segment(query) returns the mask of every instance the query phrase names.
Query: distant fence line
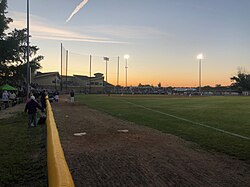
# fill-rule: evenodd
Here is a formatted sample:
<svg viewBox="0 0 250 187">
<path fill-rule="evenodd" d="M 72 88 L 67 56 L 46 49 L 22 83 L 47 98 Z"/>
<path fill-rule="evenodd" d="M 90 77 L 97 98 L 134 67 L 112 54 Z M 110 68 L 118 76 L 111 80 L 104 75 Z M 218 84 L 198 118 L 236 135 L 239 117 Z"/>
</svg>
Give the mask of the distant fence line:
<svg viewBox="0 0 250 187">
<path fill-rule="evenodd" d="M 49 101 L 47 96 L 46 102 L 47 108 L 47 117 L 46 121 L 47 127 L 47 146 L 48 176 L 48 181 L 49 187 L 74 187 L 74 183 L 72 177 L 65 159 L 64 153 L 61 145 L 58 132 L 54 118 L 52 108 Z"/>
</svg>

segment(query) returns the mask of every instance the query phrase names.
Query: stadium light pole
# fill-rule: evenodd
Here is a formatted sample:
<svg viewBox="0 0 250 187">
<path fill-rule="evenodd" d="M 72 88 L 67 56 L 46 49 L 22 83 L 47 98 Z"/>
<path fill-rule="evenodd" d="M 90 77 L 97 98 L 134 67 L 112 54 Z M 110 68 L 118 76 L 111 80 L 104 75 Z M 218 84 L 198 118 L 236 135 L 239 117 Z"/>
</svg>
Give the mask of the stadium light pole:
<svg viewBox="0 0 250 187">
<path fill-rule="evenodd" d="M 60 89 L 62 93 L 63 83 L 62 73 L 63 69 L 62 71 L 63 61 L 63 46 L 61 42 L 61 75 L 60 88 Z"/>
<path fill-rule="evenodd" d="M 66 93 L 68 90 L 68 58 L 69 54 L 67 53 L 69 53 L 67 49 L 66 51 Z"/>
<path fill-rule="evenodd" d="M 120 57 L 118 55 L 118 59 L 117 70 L 117 87 L 119 84 L 119 63 Z"/>
<path fill-rule="evenodd" d="M 30 51 L 29 40 L 29 0 L 27 0 L 27 58 L 26 56 L 27 60 L 26 58 L 27 62 L 27 98 L 29 97 L 30 89 L 30 84 L 31 80 L 30 76 L 31 72 L 30 74 L 30 68 L 29 55 Z"/>
<path fill-rule="evenodd" d="M 116 91 L 118 94 L 119 86 L 119 64 L 120 58 L 118 55 L 118 59 L 117 70 L 117 82 L 116 89 L 117 87 Z"/>
<path fill-rule="evenodd" d="M 108 57 L 104 57 L 104 61 L 106 62 L 106 77 L 105 90 L 107 93 L 107 82 L 108 84 L 107 77 L 107 70 L 108 66 L 107 68 L 107 63 L 109 60 L 109 58 Z"/>
<path fill-rule="evenodd" d="M 92 72 L 91 74 L 92 66 L 92 55 L 90 55 L 90 60 L 89 58 L 90 62 L 89 60 L 90 64 L 90 69 L 89 82 L 89 95 L 91 92 L 91 76 Z"/>
<path fill-rule="evenodd" d="M 199 62 L 199 92 L 201 96 L 201 69 L 202 61 L 204 58 L 202 53 L 198 55 L 197 54 L 197 58 Z"/>
<path fill-rule="evenodd" d="M 126 88 L 127 86 L 127 75 L 128 63 L 128 59 L 131 57 L 127 54 L 123 56 L 125 57 L 124 58 L 126 62 L 125 68 L 126 72 Z"/>
</svg>

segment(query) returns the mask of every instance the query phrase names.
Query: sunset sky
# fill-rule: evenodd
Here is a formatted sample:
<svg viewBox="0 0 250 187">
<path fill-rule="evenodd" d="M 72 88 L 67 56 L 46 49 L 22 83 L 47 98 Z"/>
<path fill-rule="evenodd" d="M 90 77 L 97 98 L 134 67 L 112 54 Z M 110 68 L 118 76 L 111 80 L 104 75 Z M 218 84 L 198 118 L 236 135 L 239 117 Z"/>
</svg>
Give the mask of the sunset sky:
<svg viewBox="0 0 250 187">
<path fill-rule="evenodd" d="M 51 71 L 60 71 L 60 45 L 62 41 L 64 48 L 69 49 L 69 74 L 80 74 L 89 75 L 89 54 L 93 55 L 93 65 L 92 74 L 99 72 L 105 73 L 105 63 L 102 56 L 111 57 L 108 66 L 108 81 L 116 85 L 117 57 L 120 56 L 120 84 L 125 86 L 125 63 L 123 56 L 129 53 L 128 68 L 128 85 L 149 84 L 157 85 L 160 81 L 163 86 L 198 86 L 198 62 L 196 57 L 199 53 L 203 53 L 205 57 L 202 63 L 202 86 L 219 84 L 230 85 L 230 77 L 236 73 L 238 67 L 243 67 L 250 72 L 250 0 L 244 0 L 126 0 L 89 0 L 85 6 L 66 23 L 71 13 L 82 0 L 30 0 L 30 34 L 32 35 L 31 44 L 36 45 L 40 48 L 39 53 L 46 57 L 41 63 L 43 67 L 42 72 Z M 26 28 L 26 0 L 8 0 L 8 16 L 15 19 L 10 28 Z"/>
</svg>

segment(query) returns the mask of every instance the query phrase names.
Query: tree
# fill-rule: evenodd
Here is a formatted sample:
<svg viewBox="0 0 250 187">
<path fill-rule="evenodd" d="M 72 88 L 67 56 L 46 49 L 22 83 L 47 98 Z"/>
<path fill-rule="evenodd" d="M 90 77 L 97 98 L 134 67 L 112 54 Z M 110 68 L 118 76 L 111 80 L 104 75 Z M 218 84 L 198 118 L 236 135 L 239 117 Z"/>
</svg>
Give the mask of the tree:
<svg viewBox="0 0 250 187">
<path fill-rule="evenodd" d="M 234 88 L 238 89 L 239 92 L 245 91 L 249 91 L 250 89 L 250 74 L 247 74 L 246 71 L 241 68 L 238 71 L 237 75 L 234 76 L 230 78 L 233 83 L 230 85 Z"/>
<path fill-rule="evenodd" d="M 7 12 L 6 13 L 7 5 L 7 0 L 1 0 L 0 3 L 0 39 L 4 39 L 2 38 L 6 35 L 5 32 L 9 27 L 8 26 L 9 23 L 13 21 L 11 18 L 6 18 L 6 16 L 5 16 Z"/>
<path fill-rule="evenodd" d="M 161 83 L 159 81 L 158 86 L 158 88 L 161 88 Z"/>
<path fill-rule="evenodd" d="M 12 20 L 11 18 L 6 18 L 7 0 L 2 0 L 0 4 L 0 50 L 1 54 L 0 57 L 0 85 L 6 83 L 10 83 L 17 86 L 21 86 L 25 81 L 27 69 L 26 57 L 27 55 L 26 50 L 27 52 L 27 29 L 20 29 L 22 30 L 15 29 L 7 34 L 4 32 L 9 28 L 8 25 Z M 36 46 L 30 46 L 30 51 L 29 56 L 31 57 L 30 63 L 31 71 L 33 72 L 37 69 L 41 68 L 40 62 L 44 57 L 40 55 L 37 55 L 37 51 L 40 49 Z"/>
<path fill-rule="evenodd" d="M 5 65 L 6 58 L 8 51 L 7 47 L 7 43 L 4 39 L 5 35 L 6 37 L 5 30 L 7 30 L 9 28 L 8 25 L 12 20 L 11 18 L 6 18 L 5 14 L 8 12 L 6 12 L 7 6 L 7 0 L 1 0 L 0 3 L 0 54 L 0 75 L 5 74 L 3 73 L 7 71 L 7 67 Z M 0 83 L 1 85 L 1 80 L 2 78 L 0 76 Z"/>
</svg>

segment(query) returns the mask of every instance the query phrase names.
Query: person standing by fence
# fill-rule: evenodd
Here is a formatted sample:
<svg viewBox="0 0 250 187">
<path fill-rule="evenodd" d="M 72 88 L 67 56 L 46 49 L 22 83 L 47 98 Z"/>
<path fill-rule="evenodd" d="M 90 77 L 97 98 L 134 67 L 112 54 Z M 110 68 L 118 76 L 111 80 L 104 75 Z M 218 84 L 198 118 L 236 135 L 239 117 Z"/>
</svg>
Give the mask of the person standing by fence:
<svg viewBox="0 0 250 187">
<path fill-rule="evenodd" d="M 70 102 L 74 102 L 74 96 L 75 94 L 73 90 L 71 90 L 70 95 Z"/>
<path fill-rule="evenodd" d="M 54 99 L 57 103 L 59 99 L 59 92 L 56 90 L 54 93 Z"/>
<path fill-rule="evenodd" d="M 45 90 L 43 90 L 41 94 L 41 99 L 40 97 L 42 108 L 45 109 L 46 107 L 46 95 L 47 95 Z"/>
<path fill-rule="evenodd" d="M 37 118 L 36 114 L 37 112 L 37 108 L 39 108 L 42 112 L 44 111 L 42 107 L 36 102 L 38 101 L 36 101 L 34 96 L 31 96 L 29 101 L 27 103 L 25 107 L 25 112 L 28 112 L 28 127 L 32 127 L 32 123 L 33 124 L 35 128 L 37 124 L 37 119 L 35 118 Z"/>
</svg>

